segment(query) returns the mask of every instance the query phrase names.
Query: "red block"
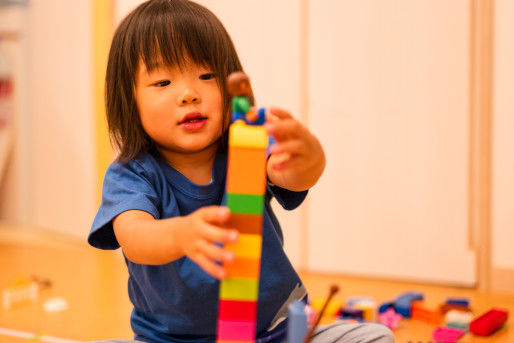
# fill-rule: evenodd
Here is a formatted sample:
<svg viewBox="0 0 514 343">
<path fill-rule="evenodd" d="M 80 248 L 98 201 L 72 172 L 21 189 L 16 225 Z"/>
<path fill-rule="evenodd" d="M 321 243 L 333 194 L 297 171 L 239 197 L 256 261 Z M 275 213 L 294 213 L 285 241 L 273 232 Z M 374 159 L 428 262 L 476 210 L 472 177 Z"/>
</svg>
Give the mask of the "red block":
<svg viewBox="0 0 514 343">
<path fill-rule="evenodd" d="M 495 309 L 493 308 L 479 317 L 473 320 L 470 324 L 469 328 L 470 332 L 476 335 L 487 336 L 491 334 L 503 325 L 507 321 L 508 315 L 508 311 L 501 309 Z"/>
<path fill-rule="evenodd" d="M 220 299 L 219 304 L 219 311 L 218 318 L 221 320 L 228 320 L 251 321 L 256 321 L 257 305 L 257 301 L 247 301 L 225 300 Z"/>
</svg>

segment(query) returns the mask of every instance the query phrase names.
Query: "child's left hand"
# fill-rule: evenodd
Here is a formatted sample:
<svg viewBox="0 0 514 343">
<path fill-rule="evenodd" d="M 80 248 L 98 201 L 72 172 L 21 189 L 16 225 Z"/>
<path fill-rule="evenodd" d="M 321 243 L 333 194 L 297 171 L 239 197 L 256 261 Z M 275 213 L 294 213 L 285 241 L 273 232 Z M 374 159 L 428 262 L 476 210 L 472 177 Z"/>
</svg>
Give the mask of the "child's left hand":
<svg viewBox="0 0 514 343">
<path fill-rule="evenodd" d="M 268 179 L 274 184 L 283 188 L 295 191 L 300 191 L 309 189 L 315 184 L 323 172 L 325 165 L 325 155 L 322 147 L 318 139 L 303 125 L 288 112 L 277 108 L 270 108 L 267 115 L 265 127 L 268 133 L 274 137 L 277 143 L 270 147 L 271 154 L 268 160 L 267 167 Z"/>
</svg>

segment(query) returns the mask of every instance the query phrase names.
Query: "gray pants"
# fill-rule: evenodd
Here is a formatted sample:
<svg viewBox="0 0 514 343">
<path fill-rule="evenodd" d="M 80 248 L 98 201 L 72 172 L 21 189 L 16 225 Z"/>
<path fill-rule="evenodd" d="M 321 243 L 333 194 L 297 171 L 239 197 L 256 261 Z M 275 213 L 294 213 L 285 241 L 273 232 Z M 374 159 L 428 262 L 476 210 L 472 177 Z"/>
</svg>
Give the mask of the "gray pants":
<svg viewBox="0 0 514 343">
<path fill-rule="evenodd" d="M 372 323 L 366 323 L 352 324 L 341 322 L 337 322 L 332 324 L 320 326 L 315 332 L 311 340 L 311 343 L 394 343 L 394 337 L 392 332 L 384 325 Z M 145 343 L 140 341 L 128 340 L 130 341 L 116 340 L 107 340 L 95 343 Z"/>
</svg>

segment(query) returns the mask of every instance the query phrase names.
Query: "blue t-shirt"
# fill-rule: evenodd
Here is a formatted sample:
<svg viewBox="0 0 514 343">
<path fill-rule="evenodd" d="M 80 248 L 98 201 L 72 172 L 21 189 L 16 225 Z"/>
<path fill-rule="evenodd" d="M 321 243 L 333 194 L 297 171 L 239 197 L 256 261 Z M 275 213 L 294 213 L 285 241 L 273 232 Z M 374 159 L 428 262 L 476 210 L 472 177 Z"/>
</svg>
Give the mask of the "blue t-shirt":
<svg viewBox="0 0 514 343">
<path fill-rule="evenodd" d="M 219 291 L 219 281 L 205 273 L 200 267 L 186 256 L 163 265 L 146 265 L 134 263 L 125 258 L 129 273 L 128 288 L 130 300 L 134 306 L 131 317 L 131 323 L 136 339 L 151 342 L 214 342 L 217 322 Z M 226 152 L 221 151 L 217 154 L 214 164 L 211 183 L 206 185 L 196 185 L 154 153 L 145 153 L 126 164 L 114 163 L 109 166 L 104 179 L 102 202 L 93 223 L 88 241 L 92 246 L 102 249 L 118 249 L 119 245 L 113 231 L 112 220 L 121 213 L 130 210 L 141 210 L 149 213 L 156 219 L 184 216 L 204 206 L 224 204 L 227 157 Z M 294 300 L 306 298 L 306 292 L 299 277 L 293 268 L 283 249 L 283 233 L 270 205 L 273 195 L 284 208 L 290 210 L 299 206 L 308 192 L 295 192 L 267 185 L 263 215 L 262 245 L 257 322 L 257 336 L 260 342 L 273 342 L 282 340 L 286 325 L 287 305 Z"/>
</svg>

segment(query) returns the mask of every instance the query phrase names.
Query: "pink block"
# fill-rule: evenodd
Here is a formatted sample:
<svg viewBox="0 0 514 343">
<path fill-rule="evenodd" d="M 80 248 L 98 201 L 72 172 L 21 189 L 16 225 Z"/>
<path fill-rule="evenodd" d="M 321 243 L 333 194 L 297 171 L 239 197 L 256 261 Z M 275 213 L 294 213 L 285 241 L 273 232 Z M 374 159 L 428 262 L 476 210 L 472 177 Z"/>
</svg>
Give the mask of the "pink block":
<svg viewBox="0 0 514 343">
<path fill-rule="evenodd" d="M 253 321 L 237 321 L 219 320 L 218 325 L 217 340 L 230 341 L 251 341 L 255 340 L 255 327 L 256 323 Z"/>
<path fill-rule="evenodd" d="M 434 330 L 433 335 L 433 339 L 438 342 L 451 343 L 455 342 L 462 337 L 465 333 L 465 332 L 466 331 L 457 329 L 445 327 L 439 327 Z"/>
</svg>

